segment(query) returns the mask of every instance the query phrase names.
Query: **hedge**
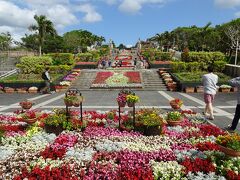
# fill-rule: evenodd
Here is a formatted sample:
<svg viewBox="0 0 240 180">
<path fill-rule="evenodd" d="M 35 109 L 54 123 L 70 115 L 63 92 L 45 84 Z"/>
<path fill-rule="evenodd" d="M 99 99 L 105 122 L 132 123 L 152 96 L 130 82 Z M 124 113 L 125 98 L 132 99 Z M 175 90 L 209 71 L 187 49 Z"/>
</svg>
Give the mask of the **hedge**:
<svg viewBox="0 0 240 180">
<path fill-rule="evenodd" d="M 47 56 L 51 57 L 53 60 L 53 65 L 73 65 L 75 62 L 73 56 L 73 54 L 69 53 L 50 53 L 45 56 Z"/>
<path fill-rule="evenodd" d="M 227 59 L 225 55 L 223 53 L 219 52 L 188 52 L 188 53 L 187 57 L 186 54 L 182 53 L 182 61 L 187 62 L 199 62 L 210 63 L 214 63 L 216 61 L 227 61 Z"/>
<path fill-rule="evenodd" d="M 171 53 L 169 52 L 163 52 L 158 50 L 150 49 L 146 49 L 142 51 L 142 55 L 150 61 L 168 61 L 172 59 L 171 57 Z"/>
<path fill-rule="evenodd" d="M 94 55 L 88 52 L 86 53 L 78 53 L 77 56 L 77 62 L 90 62 L 94 61 L 93 56 Z"/>
<path fill-rule="evenodd" d="M 38 68 L 38 66 L 43 66 L 43 67 L 47 66 L 52 65 L 52 59 L 51 57 L 43 56 L 28 56 L 20 58 L 20 63 L 15 66 L 19 68 L 20 68 L 21 72 L 25 74 L 29 74 L 34 73 L 32 74 L 37 74 L 39 73 Z"/>
<path fill-rule="evenodd" d="M 191 72 L 202 71 L 206 71 L 209 64 L 204 62 L 176 62 L 172 62 L 171 66 L 172 72 Z M 226 62 L 224 61 L 216 61 L 213 63 L 214 71 L 219 72 L 223 72 L 225 68 Z"/>
</svg>

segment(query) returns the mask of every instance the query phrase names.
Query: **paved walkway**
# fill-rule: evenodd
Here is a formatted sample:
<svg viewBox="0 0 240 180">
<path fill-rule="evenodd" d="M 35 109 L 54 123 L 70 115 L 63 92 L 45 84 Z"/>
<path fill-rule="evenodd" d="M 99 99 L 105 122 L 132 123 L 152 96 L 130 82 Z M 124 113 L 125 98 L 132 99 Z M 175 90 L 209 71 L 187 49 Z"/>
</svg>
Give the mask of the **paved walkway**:
<svg viewBox="0 0 240 180">
<path fill-rule="evenodd" d="M 151 107 L 160 108 L 166 111 L 171 110 L 169 102 L 172 98 L 181 98 L 184 102 L 184 109 L 191 109 L 199 113 L 203 112 L 204 106 L 203 95 L 199 93 L 188 94 L 179 92 L 159 91 L 136 91 L 136 94 L 140 96 L 141 102 L 138 103 L 136 108 L 145 108 Z M 17 109 L 20 109 L 19 102 L 25 99 L 31 100 L 35 102 L 33 109 L 39 109 L 50 110 L 54 108 L 65 108 L 63 100 L 64 93 L 56 93 L 51 95 L 29 94 L 0 94 L 0 113 L 8 112 L 12 112 Z M 215 120 L 211 122 L 222 128 L 227 126 L 232 120 L 235 111 L 235 107 L 237 102 L 235 93 L 218 93 L 214 105 L 214 110 Z M 85 97 L 85 101 L 83 104 L 83 110 L 106 110 L 117 109 L 116 98 L 119 92 L 114 90 L 110 91 L 101 91 L 82 91 L 83 96 Z M 240 124 L 237 129 L 240 133 Z"/>
</svg>

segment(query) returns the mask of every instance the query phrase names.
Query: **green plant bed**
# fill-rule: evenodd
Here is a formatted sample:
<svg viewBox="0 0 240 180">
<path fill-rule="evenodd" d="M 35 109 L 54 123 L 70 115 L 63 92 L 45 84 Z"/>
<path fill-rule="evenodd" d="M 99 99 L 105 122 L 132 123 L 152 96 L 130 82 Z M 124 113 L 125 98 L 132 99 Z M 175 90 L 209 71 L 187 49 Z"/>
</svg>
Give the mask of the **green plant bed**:
<svg viewBox="0 0 240 180">
<path fill-rule="evenodd" d="M 182 72 L 180 73 L 173 73 L 174 76 L 181 82 L 187 82 L 191 83 L 189 82 L 196 83 L 201 83 L 202 77 L 203 75 L 207 73 L 208 72 Z M 214 73 L 218 75 L 219 79 L 219 83 L 223 84 L 224 83 L 226 84 L 231 78 L 231 77 L 226 75 L 222 73 Z"/>
<path fill-rule="evenodd" d="M 41 74 L 15 74 L 0 80 L 0 83 L 39 83 L 43 82 L 42 77 L 41 79 Z M 62 75 L 64 74 L 50 74 L 50 75 L 52 79 L 52 81 L 55 81 L 64 76 Z"/>
<path fill-rule="evenodd" d="M 171 74 L 174 81 L 178 82 L 178 90 L 182 91 L 187 87 L 194 87 L 201 86 L 202 84 L 201 79 L 202 81 L 202 76 L 208 72 L 182 72 L 180 73 L 173 73 Z M 218 85 L 220 86 L 220 85 L 224 84 L 228 84 L 228 82 L 231 78 L 231 77 L 226 75 L 222 73 L 215 73 L 218 75 L 219 79 Z"/>
</svg>

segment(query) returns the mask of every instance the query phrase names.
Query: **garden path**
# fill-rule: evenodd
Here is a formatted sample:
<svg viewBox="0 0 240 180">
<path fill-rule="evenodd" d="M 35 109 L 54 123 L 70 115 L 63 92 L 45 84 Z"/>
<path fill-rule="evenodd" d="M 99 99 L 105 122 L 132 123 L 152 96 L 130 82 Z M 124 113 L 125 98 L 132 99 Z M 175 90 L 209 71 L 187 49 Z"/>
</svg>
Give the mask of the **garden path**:
<svg viewBox="0 0 240 180">
<path fill-rule="evenodd" d="M 168 102 L 173 98 L 181 98 L 184 102 L 184 109 L 191 109 L 200 113 L 204 110 L 203 94 L 199 93 L 187 94 L 179 92 L 159 91 L 135 91 L 136 94 L 140 96 L 141 102 L 137 104 L 137 108 L 148 108 L 152 107 L 159 108 L 165 111 L 172 110 Z M 29 99 L 35 102 L 34 109 L 51 110 L 54 108 L 65 108 L 63 100 L 64 93 L 56 93 L 51 95 L 27 94 L 0 94 L 0 113 L 12 112 L 15 110 L 20 109 L 19 102 L 25 99 Z M 117 109 L 116 97 L 119 91 L 114 90 L 108 91 L 104 90 L 100 91 L 96 91 L 82 91 L 83 96 L 85 97 L 85 101 L 83 104 L 83 110 L 106 110 Z M 218 93 L 214 105 L 214 109 L 215 121 L 210 121 L 220 127 L 226 127 L 231 121 L 234 114 L 236 103 L 236 93 Z M 238 130 L 240 133 L 240 126 L 238 126 Z M 131 109 L 126 108 L 127 111 Z"/>
</svg>

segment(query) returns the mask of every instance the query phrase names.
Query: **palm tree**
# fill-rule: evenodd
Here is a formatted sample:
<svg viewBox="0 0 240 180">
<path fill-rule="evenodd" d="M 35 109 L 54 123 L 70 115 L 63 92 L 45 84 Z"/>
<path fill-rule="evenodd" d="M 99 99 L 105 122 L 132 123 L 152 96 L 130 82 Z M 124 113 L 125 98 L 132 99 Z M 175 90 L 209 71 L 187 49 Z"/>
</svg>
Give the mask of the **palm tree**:
<svg viewBox="0 0 240 180">
<path fill-rule="evenodd" d="M 56 35 L 56 31 L 52 22 L 45 17 L 47 16 L 41 15 L 39 16 L 35 15 L 34 17 L 35 21 L 36 19 L 37 25 L 31 25 L 29 28 L 29 30 L 33 31 L 37 31 L 38 35 L 39 47 L 39 54 L 41 57 L 42 53 L 42 47 L 44 43 L 44 41 L 46 34 Z"/>
</svg>

